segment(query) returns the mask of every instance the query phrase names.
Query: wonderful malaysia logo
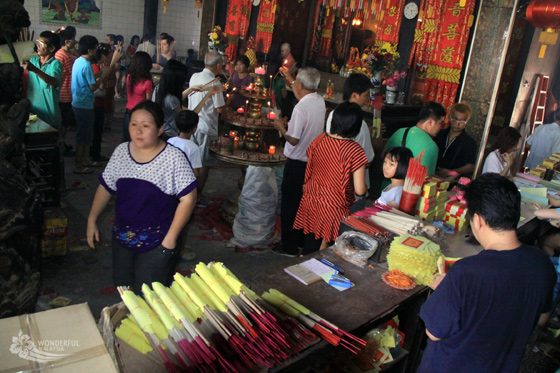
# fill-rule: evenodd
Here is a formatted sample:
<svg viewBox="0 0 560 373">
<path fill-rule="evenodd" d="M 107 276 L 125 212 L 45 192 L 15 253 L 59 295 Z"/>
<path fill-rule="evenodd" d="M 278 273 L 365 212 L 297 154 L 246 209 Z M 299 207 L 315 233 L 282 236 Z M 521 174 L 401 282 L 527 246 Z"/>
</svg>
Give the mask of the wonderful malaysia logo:
<svg viewBox="0 0 560 373">
<path fill-rule="evenodd" d="M 55 353 L 58 352 L 63 352 L 66 347 L 79 347 L 79 340 L 37 340 L 37 347 L 34 341 L 20 330 L 18 336 L 12 337 L 12 344 L 9 351 L 23 359 L 43 363 L 59 360 L 70 355 L 71 354 Z"/>
</svg>

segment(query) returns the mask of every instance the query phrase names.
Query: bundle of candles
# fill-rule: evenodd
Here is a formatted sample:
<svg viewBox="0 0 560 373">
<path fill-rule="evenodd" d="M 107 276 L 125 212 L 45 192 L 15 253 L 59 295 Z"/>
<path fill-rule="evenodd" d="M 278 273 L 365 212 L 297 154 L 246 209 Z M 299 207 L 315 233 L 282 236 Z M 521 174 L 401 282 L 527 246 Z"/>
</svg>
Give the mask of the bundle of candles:
<svg viewBox="0 0 560 373">
<path fill-rule="evenodd" d="M 29 32 L 29 28 L 27 27 L 25 27 L 21 29 L 19 34 L 18 36 L 18 40 L 16 40 L 20 42 L 23 41 L 34 41 L 34 35 L 35 31 Z"/>
<path fill-rule="evenodd" d="M 169 289 L 156 282 L 152 283 L 152 289 L 145 283 L 142 288 L 143 299 L 124 287 L 117 288 L 131 315 L 114 333 L 143 354 L 154 350 L 168 371 L 242 372 L 264 366 L 270 368 L 299 353 L 315 340 L 317 333 L 331 344 L 343 346 L 356 354 L 366 342 L 340 329 L 276 290 L 271 289 L 260 298 L 243 284 L 221 263 L 212 262 L 208 266 L 200 262 L 195 269 L 196 273 L 189 278 L 176 273 L 174 277 L 175 281 Z"/>
</svg>

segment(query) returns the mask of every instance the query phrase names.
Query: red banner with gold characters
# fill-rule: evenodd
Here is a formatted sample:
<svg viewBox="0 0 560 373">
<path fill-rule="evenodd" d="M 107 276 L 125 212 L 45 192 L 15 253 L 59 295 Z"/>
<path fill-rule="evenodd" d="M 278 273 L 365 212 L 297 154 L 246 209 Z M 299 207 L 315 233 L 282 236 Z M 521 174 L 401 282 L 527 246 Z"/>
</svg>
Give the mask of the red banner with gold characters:
<svg viewBox="0 0 560 373">
<path fill-rule="evenodd" d="M 272 42 L 272 36 L 274 28 L 275 15 L 276 11 L 276 0 L 261 0 L 258 18 L 257 20 L 256 43 L 256 50 L 264 53 L 268 53 Z"/>
<path fill-rule="evenodd" d="M 319 50 L 319 56 L 329 56 L 331 53 L 331 49 L 333 29 L 335 20 L 335 12 L 327 10 L 327 14 L 325 18 L 325 22 L 322 29 L 321 36 L 321 42 Z"/>
<path fill-rule="evenodd" d="M 407 66 L 410 67 L 415 62 L 417 65 L 418 70 L 422 71 L 426 70 L 434 52 L 434 47 L 437 41 L 438 33 L 438 27 L 441 23 L 442 11 L 442 0 L 422 0 L 418 17 L 417 25 L 415 30 L 414 41 Z"/>
<path fill-rule="evenodd" d="M 388 0 L 386 4 L 382 4 L 381 9 L 376 37 L 376 45 L 381 45 L 385 42 L 390 42 L 394 47 L 399 41 L 399 34 L 402 21 L 405 0 Z"/>
<path fill-rule="evenodd" d="M 238 44 L 240 38 L 245 38 L 247 35 L 251 10 L 251 0 L 229 0 L 225 31 L 229 37 L 229 44 L 226 50 L 227 61 L 234 60 L 237 54 Z"/>
<path fill-rule="evenodd" d="M 425 101 L 435 101 L 441 103 L 445 108 L 449 108 L 455 101 L 458 87 L 470 30 L 473 22 L 473 12 L 475 4 L 475 0 L 444 0 L 442 7 L 442 19 L 438 26 L 437 34 L 437 38 L 431 58 L 428 64 L 424 96 Z M 460 6 L 463 1 L 465 6 Z"/>
</svg>

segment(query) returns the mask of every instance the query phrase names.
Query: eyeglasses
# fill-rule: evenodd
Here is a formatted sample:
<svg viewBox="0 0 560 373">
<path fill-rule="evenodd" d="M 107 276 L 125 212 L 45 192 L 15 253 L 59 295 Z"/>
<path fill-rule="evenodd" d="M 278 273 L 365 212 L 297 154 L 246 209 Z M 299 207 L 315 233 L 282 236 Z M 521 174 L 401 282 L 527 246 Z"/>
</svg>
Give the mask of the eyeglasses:
<svg viewBox="0 0 560 373">
<path fill-rule="evenodd" d="M 455 118 L 451 117 L 450 120 L 455 122 L 459 124 L 467 124 L 469 120 L 468 119 L 466 120 L 459 120 Z"/>
<path fill-rule="evenodd" d="M 38 49 L 42 48 L 46 46 L 46 43 L 39 39 L 36 39 L 36 45 Z"/>
</svg>

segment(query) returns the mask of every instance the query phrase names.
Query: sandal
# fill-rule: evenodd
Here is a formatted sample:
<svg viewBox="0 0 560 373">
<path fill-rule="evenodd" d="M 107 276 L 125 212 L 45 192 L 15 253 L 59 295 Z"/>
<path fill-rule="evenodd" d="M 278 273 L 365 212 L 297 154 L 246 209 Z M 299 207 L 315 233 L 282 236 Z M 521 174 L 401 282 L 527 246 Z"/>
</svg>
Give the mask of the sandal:
<svg viewBox="0 0 560 373">
<path fill-rule="evenodd" d="M 74 170 L 73 173 L 74 174 L 91 174 L 95 171 L 87 167 L 82 168 L 84 169 L 78 171 Z"/>
</svg>

